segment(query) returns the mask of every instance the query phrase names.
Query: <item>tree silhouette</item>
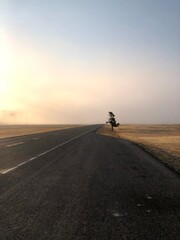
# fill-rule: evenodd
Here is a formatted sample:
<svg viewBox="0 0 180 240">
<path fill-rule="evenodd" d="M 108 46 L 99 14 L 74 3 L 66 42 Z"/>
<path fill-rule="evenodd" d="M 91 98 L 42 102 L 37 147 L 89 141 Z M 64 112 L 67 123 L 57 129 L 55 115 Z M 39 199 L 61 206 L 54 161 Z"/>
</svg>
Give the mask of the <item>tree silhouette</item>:
<svg viewBox="0 0 180 240">
<path fill-rule="evenodd" d="M 111 127 L 112 132 L 113 131 L 113 127 L 115 127 L 119 126 L 119 123 L 116 123 L 115 116 L 113 112 L 109 112 L 109 118 L 108 123 L 110 123 Z"/>
</svg>

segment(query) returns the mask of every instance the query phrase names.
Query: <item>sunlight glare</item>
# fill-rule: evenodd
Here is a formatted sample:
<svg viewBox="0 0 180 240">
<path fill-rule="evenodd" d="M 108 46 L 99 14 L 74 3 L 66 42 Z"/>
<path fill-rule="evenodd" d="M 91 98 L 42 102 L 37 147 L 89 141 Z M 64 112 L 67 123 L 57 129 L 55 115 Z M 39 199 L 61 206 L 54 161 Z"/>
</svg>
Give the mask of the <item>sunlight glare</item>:
<svg viewBox="0 0 180 240">
<path fill-rule="evenodd" d="M 9 87 L 9 83 L 10 79 L 9 78 L 11 67 L 11 57 L 10 52 L 8 48 L 8 42 L 6 38 L 5 33 L 2 31 L 0 31 L 0 94 L 5 94 Z"/>
</svg>

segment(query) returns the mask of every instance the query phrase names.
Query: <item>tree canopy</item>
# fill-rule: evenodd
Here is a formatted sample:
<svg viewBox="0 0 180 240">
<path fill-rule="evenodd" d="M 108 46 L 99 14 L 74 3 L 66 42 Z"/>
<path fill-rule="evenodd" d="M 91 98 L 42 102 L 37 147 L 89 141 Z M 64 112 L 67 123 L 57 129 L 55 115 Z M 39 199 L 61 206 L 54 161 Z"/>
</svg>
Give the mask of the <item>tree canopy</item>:
<svg viewBox="0 0 180 240">
<path fill-rule="evenodd" d="M 113 131 L 113 127 L 115 127 L 119 126 L 119 123 L 116 122 L 115 116 L 113 112 L 109 112 L 109 118 L 108 123 L 110 123 L 112 131 Z"/>
</svg>

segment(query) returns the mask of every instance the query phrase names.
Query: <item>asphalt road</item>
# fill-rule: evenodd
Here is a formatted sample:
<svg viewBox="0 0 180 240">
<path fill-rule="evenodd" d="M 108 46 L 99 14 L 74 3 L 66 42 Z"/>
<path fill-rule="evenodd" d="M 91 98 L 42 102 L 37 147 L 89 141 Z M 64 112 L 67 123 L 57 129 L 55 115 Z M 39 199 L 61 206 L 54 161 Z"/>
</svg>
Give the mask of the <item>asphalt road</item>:
<svg viewBox="0 0 180 240">
<path fill-rule="evenodd" d="M 180 185 L 179 176 L 167 168 L 135 145 L 127 141 L 99 135 L 94 132 L 100 126 L 95 125 L 40 134 L 4 139 L 0 139 L 0 239 L 18 240 L 39 239 L 47 240 L 51 239 L 84 240 L 117 240 L 159 240 L 180 239 Z"/>
</svg>

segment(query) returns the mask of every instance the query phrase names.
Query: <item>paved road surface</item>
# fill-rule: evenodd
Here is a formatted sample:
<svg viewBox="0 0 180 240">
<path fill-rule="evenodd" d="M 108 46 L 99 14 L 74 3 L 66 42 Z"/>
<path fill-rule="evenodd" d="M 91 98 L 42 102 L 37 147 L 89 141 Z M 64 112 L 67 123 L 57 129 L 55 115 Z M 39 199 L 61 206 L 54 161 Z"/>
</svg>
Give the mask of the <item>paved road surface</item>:
<svg viewBox="0 0 180 240">
<path fill-rule="evenodd" d="M 109 137 L 97 135 L 95 131 L 99 125 L 87 126 L 46 133 L 0 140 L 0 239 L 18 240 L 39 239 L 47 240 L 51 239 L 84 240 L 117 240 L 153 240 L 179 239 L 180 233 L 180 182 L 178 176 L 130 142 Z"/>
</svg>

